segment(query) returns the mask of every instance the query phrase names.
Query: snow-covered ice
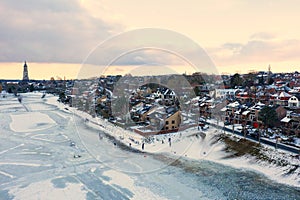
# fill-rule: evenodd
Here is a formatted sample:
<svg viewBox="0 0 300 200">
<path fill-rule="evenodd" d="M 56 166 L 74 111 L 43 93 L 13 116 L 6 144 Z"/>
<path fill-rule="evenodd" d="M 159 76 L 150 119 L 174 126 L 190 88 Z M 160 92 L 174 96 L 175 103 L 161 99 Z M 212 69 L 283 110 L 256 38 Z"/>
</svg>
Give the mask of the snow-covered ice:
<svg viewBox="0 0 300 200">
<path fill-rule="evenodd" d="M 24 188 L 15 188 L 11 190 L 10 189 L 10 194 L 14 196 L 14 199 L 19 200 L 25 200 L 23 199 L 30 200 L 42 199 L 44 200 L 63 199 L 67 199 L 78 200 L 85 199 L 87 191 L 82 189 L 84 188 L 82 183 L 67 183 L 65 188 L 58 188 L 54 186 L 51 180 L 44 180 L 46 181 L 37 182 L 33 183 L 28 186 Z"/>
<path fill-rule="evenodd" d="M 11 114 L 10 116 L 12 119 L 12 121 L 10 125 L 11 129 L 15 132 L 32 132 L 47 129 L 55 125 L 56 124 L 48 115 L 38 112 L 29 112 L 31 113 Z"/>
<path fill-rule="evenodd" d="M 0 99 L 0 125 L 1 129 L 0 140 L 0 199 L 158 199 L 297 199 L 300 194 L 299 189 L 272 181 L 260 173 L 248 169 L 250 165 L 242 160 L 222 160 L 224 153 L 222 143 L 210 143 L 216 131 L 211 128 L 205 132 L 206 137 L 201 136 L 195 127 L 178 134 L 156 136 L 151 143 L 145 143 L 145 148 L 142 152 L 141 143 L 145 142 L 143 137 L 115 126 L 102 119 L 94 118 L 73 108 L 64 109 L 64 105 L 57 103 L 57 97 L 47 95 L 43 100 L 40 93 L 29 93 L 23 95 L 23 105 L 19 104 L 14 97 L 10 96 L 4 99 Z M 172 142 L 171 147 L 168 142 L 170 136 Z M 239 168 L 240 163 L 246 163 Z M 131 149 L 128 143 L 132 143 Z M 229 166 L 236 166 L 236 169 Z"/>
</svg>

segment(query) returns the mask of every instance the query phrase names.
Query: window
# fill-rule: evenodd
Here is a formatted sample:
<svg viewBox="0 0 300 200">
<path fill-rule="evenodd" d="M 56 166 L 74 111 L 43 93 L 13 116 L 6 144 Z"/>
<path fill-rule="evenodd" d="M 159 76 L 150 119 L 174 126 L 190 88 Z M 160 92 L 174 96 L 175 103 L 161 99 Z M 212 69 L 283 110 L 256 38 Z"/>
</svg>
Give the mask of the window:
<svg viewBox="0 0 300 200">
<path fill-rule="evenodd" d="M 169 121 L 166 121 L 166 125 L 170 124 L 169 123 Z"/>
<path fill-rule="evenodd" d="M 168 127 L 165 127 L 165 130 L 168 130 Z"/>
<path fill-rule="evenodd" d="M 172 124 L 175 124 L 175 120 L 172 120 Z"/>
<path fill-rule="evenodd" d="M 173 129 L 176 127 L 172 126 L 172 130 Z"/>
</svg>

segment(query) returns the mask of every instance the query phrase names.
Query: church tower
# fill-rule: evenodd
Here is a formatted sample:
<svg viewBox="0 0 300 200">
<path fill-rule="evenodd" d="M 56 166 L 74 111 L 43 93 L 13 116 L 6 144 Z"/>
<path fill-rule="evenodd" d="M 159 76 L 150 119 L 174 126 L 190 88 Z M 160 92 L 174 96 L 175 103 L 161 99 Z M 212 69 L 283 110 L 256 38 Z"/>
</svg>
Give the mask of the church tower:
<svg viewBox="0 0 300 200">
<path fill-rule="evenodd" d="M 267 84 L 269 84 L 271 76 L 271 67 L 269 63 L 268 70 L 268 75 L 267 80 Z"/>
<path fill-rule="evenodd" d="M 23 72 L 23 81 L 28 81 L 29 79 L 28 73 L 28 69 L 26 61 L 25 62 L 24 66 L 23 69 L 24 67 Z"/>
</svg>

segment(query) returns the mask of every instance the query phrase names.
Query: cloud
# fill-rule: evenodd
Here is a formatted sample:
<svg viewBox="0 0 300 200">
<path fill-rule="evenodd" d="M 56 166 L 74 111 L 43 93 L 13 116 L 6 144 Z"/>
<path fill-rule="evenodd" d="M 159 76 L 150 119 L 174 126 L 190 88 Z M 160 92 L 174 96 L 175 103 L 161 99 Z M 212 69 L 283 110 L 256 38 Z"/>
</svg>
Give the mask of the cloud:
<svg viewBox="0 0 300 200">
<path fill-rule="evenodd" d="M 25 0 L 21 2 L 16 0 L 2 0 L 0 3 L 0 47 L 1 51 L 0 58 L 0 62 L 10 62 L 28 60 L 32 62 L 67 62 L 71 63 L 75 62 L 80 63 L 97 44 L 113 34 L 120 32 L 123 28 L 121 24 L 109 23 L 98 17 L 93 17 L 85 8 L 80 5 L 79 1 L 69 0 L 42 0 L 38 1 L 30 0 Z"/>
<path fill-rule="evenodd" d="M 195 71 L 201 71 L 209 73 L 216 73 L 215 68 L 209 57 L 203 49 L 191 39 L 183 35 L 173 31 L 161 29 L 144 28 L 146 29 L 139 29 L 126 32 L 111 38 L 96 48 L 91 53 L 85 63 L 95 65 L 128 65 L 151 66 L 155 65 L 168 66 L 173 65 L 190 66 L 194 65 Z"/>
<path fill-rule="evenodd" d="M 222 48 L 225 49 L 232 51 L 233 55 L 234 54 L 240 53 L 239 52 L 243 47 L 243 45 L 239 43 L 226 43 L 222 45 Z"/>
<path fill-rule="evenodd" d="M 300 40 L 294 39 L 286 40 L 288 39 L 278 39 L 273 37 L 272 39 L 266 35 L 259 33 L 251 36 L 249 41 L 246 43 L 224 43 L 221 47 L 208 49 L 209 54 L 218 65 L 228 66 L 231 65 L 239 64 L 243 65 L 252 63 L 265 62 L 282 62 L 299 60 L 299 56 L 297 52 L 300 52 Z M 258 39 L 259 37 L 264 39 Z"/>
<path fill-rule="evenodd" d="M 188 60 L 203 71 L 213 72 L 212 67 L 213 63 L 202 49 L 188 38 L 176 32 L 154 29 L 147 29 L 128 32 L 115 37 L 108 42 L 98 46 L 97 45 L 114 35 L 124 31 L 125 27 L 115 19 L 114 13 L 110 14 L 109 9 L 104 6 L 97 0 L 76 1 L 74 0 L 25 0 L 21 1 L 13 0 L 1 0 L 0 5 L 0 62 L 22 62 L 26 60 L 30 62 L 65 63 L 82 63 L 94 65 L 107 65 L 111 63 L 115 65 L 150 65 L 154 64 L 163 65 L 189 65 Z M 137 49 L 146 47 L 146 49 L 130 52 L 133 49 Z"/>
<path fill-rule="evenodd" d="M 257 33 L 256 33 L 250 36 L 250 39 L 255 40 L 267 40 L 274 39 L 275 37 L 275 35 L 271 33 L 263 32 L 259 32 Z"/>
</svg>

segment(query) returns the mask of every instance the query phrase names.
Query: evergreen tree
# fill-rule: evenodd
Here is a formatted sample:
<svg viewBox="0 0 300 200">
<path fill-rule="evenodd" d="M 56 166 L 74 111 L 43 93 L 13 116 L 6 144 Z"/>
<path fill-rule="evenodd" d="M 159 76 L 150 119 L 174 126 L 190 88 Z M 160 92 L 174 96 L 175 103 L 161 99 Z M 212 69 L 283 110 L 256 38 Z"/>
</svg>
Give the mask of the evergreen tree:
<svg viewBox="0 0 300 200">
<path fill-rule="evenodd" d="M 34 91 L 34 87 L 32 83 L 29 87 L 29 91 L 32 92 Z"/>
<path fill-rule="evenodd" d="M 244 82 L 244 79 L 240 76 L 241 75 L 237 73 L 233 75 L 230 80 L 230 84 L 231 88 L 235 88 L 237 86 L 242 86 Z"/>
<path fill-rule="evenodd" d="M 259 120 L 263 122 L 264 127 L 266 131 L 267 134 L 268 130 L 268 127 L 273 127 L 276 123 L 278 121 L 278 117 L 276 112 L 274 108 L 267 106 L 265 106 L 259 113 Z"/>
</svg>

